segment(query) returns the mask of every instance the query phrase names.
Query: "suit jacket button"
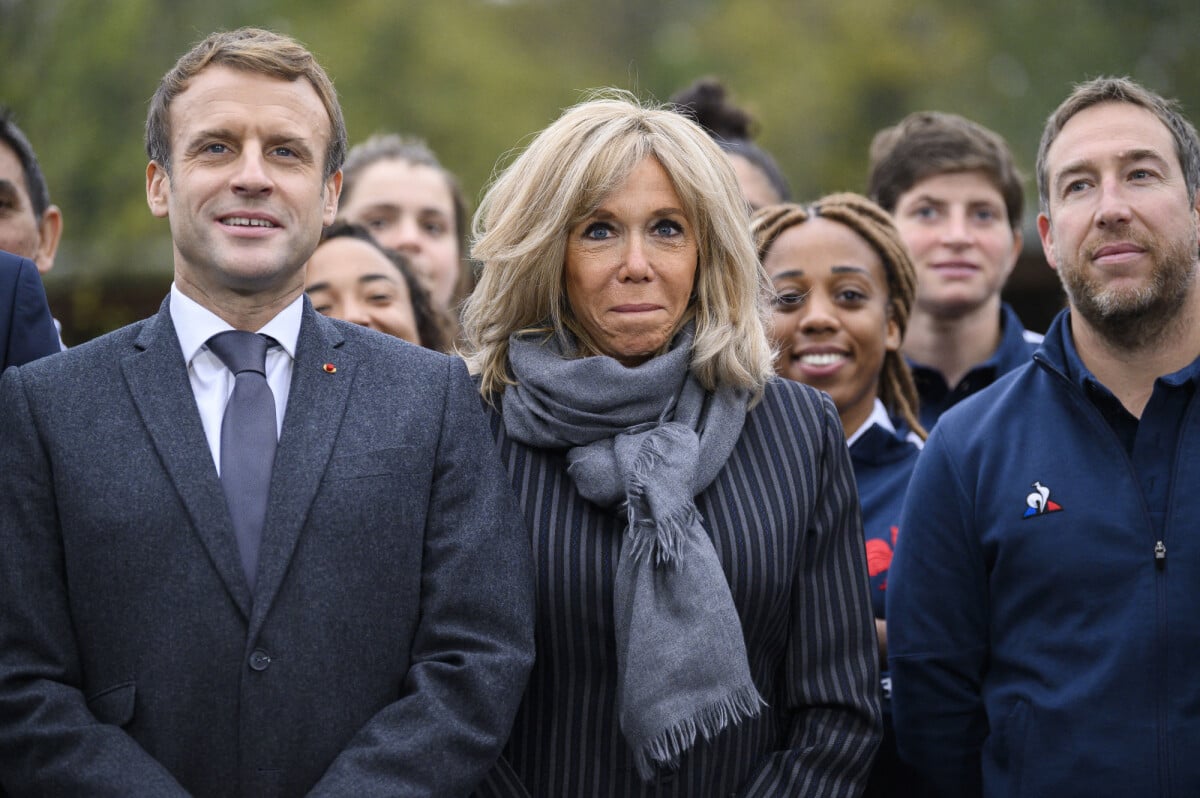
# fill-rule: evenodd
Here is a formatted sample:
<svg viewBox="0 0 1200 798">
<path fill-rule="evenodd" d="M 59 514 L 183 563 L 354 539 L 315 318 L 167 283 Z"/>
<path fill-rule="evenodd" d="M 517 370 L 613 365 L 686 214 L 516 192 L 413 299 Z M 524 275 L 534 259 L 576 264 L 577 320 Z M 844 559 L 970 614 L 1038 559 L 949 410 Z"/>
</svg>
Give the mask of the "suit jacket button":
<svg viewBox="0 0 1200 798">
<path fill-rule="evenodd" d="M 271 658 L 267 652 L 260 650 L 256 650 L 250 655 L 249 662 L 249 666 L 256 671 L 264 671 L 270 666 Z"/>
</svg>

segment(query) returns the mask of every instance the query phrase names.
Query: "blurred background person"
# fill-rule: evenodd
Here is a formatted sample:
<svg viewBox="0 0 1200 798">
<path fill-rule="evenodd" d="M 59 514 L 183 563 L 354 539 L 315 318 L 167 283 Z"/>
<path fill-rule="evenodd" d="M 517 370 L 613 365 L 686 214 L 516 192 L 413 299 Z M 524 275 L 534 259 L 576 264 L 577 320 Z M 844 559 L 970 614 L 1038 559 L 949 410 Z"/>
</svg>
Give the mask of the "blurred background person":
<svg viewBox="0 0 1200 798">
<path fill-rule="evenodd" d="M 623 94 L 575 105 L 539 135 L 490 188 L 476 216 L 476 257 L 482 265 L 480 285 L 464 306 L 464 332 L 500 452 L 530 523 L 537 576 L 537 661 L 505 754 L 483 795 L 580 796 L 851 796 L 861 791 L 880 733 L 878 669 L 858 505 L 840 422 L 831 400 L 811 388 L 774 377 L 765 323 L 765 284 L 747 228 L 746 208 L 733 173 L 713 141 L 695 124 L 671 110 L 645 109 Z"/>
<path fill-rule="evenodd" d="M 465 260 L 467 231 L 466 204 L 457 178 L 441 165 L 424 141 L 395 134 L 378 134 L 351 148 L 343 170 L 344 178 L 338 218 L 367 228 L 381 245 L 405 255 L 428 290 L 434 307 L 457 324 L 459 305 L 474 285 L 472 272 Z"/>
<path fill-rule="evenodd" d="M 415 275 L 406 257 L 397 251 L 383 249 L 364 227 L 337 222 L 323 231 L 321 242 L 306 265 L 305 289 L 315 310 L 327 316 L 342 319 L 392 335 L 436 351 L 446 351 L 449 345 L 444 319 L 432 306 L 428 292 Z"/>
<path fill-rule="evenodd" d="M 670 99 L 680 112 L 694 120 L 713 137 L 732 165 L 741 191 L 752 212 L 769 204 L 791 201 L 791 193 L 787 180 L 772 156 L 752 141 L 754 122 L 752 115 L 728 100 L 726 87 L 716 78 L 705 77 L 676 93 Z"/>
<path fill-rule="evenodd" d="M 929 430 L 945 410 L 1031 359 L 1043 336 L 1025 330 L 1015 311 L 1001 300 L 1001 292 L 1021 253 L 1022 183 L 1006 141 L 997 134 L 959 115 L 937 112 L 917 112 L 877 134 L 871 144 L 868 195 L 891 214 L 913 257 L 918 277 L 917 295 L 903 349 L 910 361 L 920 400 L 920 420 Z"/>
<path fill-rule="evenodd" d="M 7 109 L 0 107 L 0 249 L 33 261 L 40 276 L 51 270 L 61 237 L 63 226 L 62 212 L 51 202 L 47 183 L 32 146 Z M 60 325 L 55 320 L 56 336 L 62 349 Z"/>
<path fill-rule="evenodd" d="M 827 196 L 807 206 L 788 204 L 764 207 L 751 220 L 756 244 L 774 292 L 771 333 L 777 350 L 776 374 L 822 389 L 832 397 L 845 431 L 861 503 L 872 606 L 875 614 L 881 664 L 886 668 L 887 644 L 885 601 L 889 569 L 899 530 L 899 519 L 908 482 L 925 436 L 917 417 L 917 395 L 908 366 L 900 353 L 916 290 L 916 274 L 911 258 L 888 214 L 861 195 L 846 193 Z M 884 671 L 881 680 L 884 703 L 885 734 L 866 796 L 910 796 L 911 782 L 899 769 L 890 720 L 890 676 Z"/>
</svg>

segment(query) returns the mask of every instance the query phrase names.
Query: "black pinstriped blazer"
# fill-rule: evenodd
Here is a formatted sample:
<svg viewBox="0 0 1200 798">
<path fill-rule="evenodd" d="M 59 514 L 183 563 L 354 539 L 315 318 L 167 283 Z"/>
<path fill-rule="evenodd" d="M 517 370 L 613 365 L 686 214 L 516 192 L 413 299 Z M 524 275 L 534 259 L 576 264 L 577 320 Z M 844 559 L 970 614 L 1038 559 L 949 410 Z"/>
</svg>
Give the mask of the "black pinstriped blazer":
<svg viewBox="0 0 1200 798">
<path fill-rule="evenodd" d="M 614 647 L 612 582 L 624 529 L 623 514 L 606 511 L 580 497 L 566 472 L 565 451 L 533 450 L 506 437 L 498 412 L 491 413 L 491 427 L 532 532 L 537 588 L 537 660 L 503 760 L 478 794 L 502 796 L 629 798 L 635 796 L 852 796 L 863 787 L 881 730 L 875 640 L 856 487 L 838 415 L 829 397 L 796 382 L 772 379 L 761 402 L 751 410 L 734 451 L 712 485 L 696 501 L 725 570 L 742 623 L 753 679 L 769 706 L 759 715 L 692 749 L 678 769 L 649 784 L 640 781 L 616 717 L 617 672 Z"/>
</svg>

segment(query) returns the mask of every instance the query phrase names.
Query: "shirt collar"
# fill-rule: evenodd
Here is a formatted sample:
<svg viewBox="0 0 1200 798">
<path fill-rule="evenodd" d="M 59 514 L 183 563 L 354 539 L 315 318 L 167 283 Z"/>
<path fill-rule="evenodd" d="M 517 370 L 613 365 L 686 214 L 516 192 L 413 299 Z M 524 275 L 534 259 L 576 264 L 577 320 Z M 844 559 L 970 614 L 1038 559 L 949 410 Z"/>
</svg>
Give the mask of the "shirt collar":
<svg viewBox="0 0 1200 798">
<path fill-rule="evenodd" d="M 858 429 L 853 432 L 847 440 L 847 446 L 851 446 L 856 441 L 869 429 L 873 426 L 879 426 L 895 435 L 895 428 L 881 400 L 877 397 L 875 398 L 871 414 Z"/>
<path fill-rule="evenodd" d="M 1061 316 L 1061 328 L 1057 331 L 1061 337 L 1061 347 L 1067 376 L 1075 384 L 1086 391 L 1090 388 L 1101 389 L 1106 393 L 1111 393 L 1090 371 L 1082 361 L 1074 342 L 1070 321 L 1072 311 L 1066 311 Z M 1171 387 L 1178 387 L 1189 382 L 1200 384 L 1200 356 L 1185 367 L 1175 372 L 1158 377 L 1157 380 Z"/>
<path fill-rule="evenodd" d="M 170 295 L 169 311 L 180 343 L 185 362 L 190 365 L 212 335 L 234 328 L 210 310 L 185 295 L 172 283 Z M 302 317 L 304 293 L 298 297 L 256 332 L 270 336 L 294 359 Z"/>
</svg>

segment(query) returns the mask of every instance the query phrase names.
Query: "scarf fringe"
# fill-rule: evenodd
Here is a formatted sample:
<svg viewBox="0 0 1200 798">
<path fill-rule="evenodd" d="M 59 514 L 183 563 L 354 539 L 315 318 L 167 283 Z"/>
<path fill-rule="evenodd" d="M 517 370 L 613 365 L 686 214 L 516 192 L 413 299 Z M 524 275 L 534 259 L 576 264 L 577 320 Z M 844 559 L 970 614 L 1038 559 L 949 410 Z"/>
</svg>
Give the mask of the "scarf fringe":
<svg viewBox="0 0 1200 798">
<path fill-rule="evenodd" d="M 652 554 L 655 568 L 668 568 L 681 561 L 686 533 L 698 522 L 699 514 L 690 496 L 690 484 L 683 486 L 685 496 L 678 506 L 663 513 L 663 507 L 650 507 L 647 499 L 655 471 L 661 469 L 667 461 L 666 447 L 672 446 L 678 441 L 695 433 L 679 424 L 667 423 L 654 430 L 643 443 L 634 462 L 626 483 L 630 553 L 638 563 Z M 640 510 L 660 517 L 638 518 Z"/>
<path fill-rule="evenodd" d="M 635 764 L 643 781 L 653 780 L 657 768 L 675 769 L 678 765 L 679 756 L 693 746 L 698 732 L 709 741 L 728 726 L 739 724 L 743 719 L 759 716 L 762 706 L 766 705 L 753 684 L 748 684 L 721 700 L 702 708 L 693 716 L 665 729 L 634 752 Z"/>
<path fill-rule="evenodd" d="M 640 474 L 629 478 L 629 498 L 627 506 L 629 539 L 629 554 L 637 563 L 653 555 L 653 563 L 656 568 L 669 568 L 681 561 L 686 534 L 699 520 L 698 510 L 690 500 L 670 516 L 656 520 L 638 517 L 637 508 L 644 504 L 646 487 Z"/>
</svg>

